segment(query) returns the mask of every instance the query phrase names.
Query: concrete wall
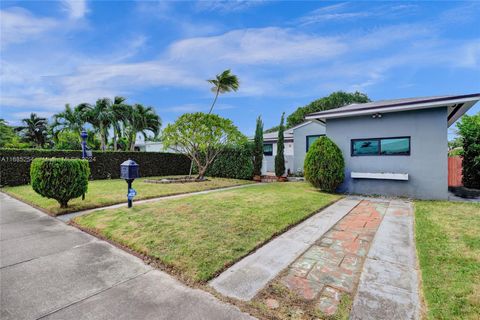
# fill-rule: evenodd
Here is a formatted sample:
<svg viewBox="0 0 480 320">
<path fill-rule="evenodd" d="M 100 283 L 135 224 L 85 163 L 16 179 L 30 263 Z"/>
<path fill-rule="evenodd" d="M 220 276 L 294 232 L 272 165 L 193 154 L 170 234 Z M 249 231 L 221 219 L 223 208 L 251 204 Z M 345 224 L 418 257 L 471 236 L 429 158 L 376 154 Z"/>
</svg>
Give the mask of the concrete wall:
<svg viewBox="0 0 480 320">
<path fill-rule="evenodd" d="M 294 149 L 294 142 L 289 140 L 284 142 L 285 150 L 284 148 L 285 164 L 286 170 L 290 169 L 292 173 L 294 169 L 294 159 L 293 155 Z M 275 165 L 274 160 L 277 153 L 277 145 L 275 141 L 273 144 L 273 156 L 265 156 L 265 154 L 263 158 L 262 169 L 262 174 L 267 174 L 267 172 L 274 172 Z M 265 142 L 265 144 L 272 143 L 270 142 Z"/>
<path fill-rule="evenodd" d="M 310 135 L 320 135 L 325 134 L 326 129 L 325 126 L 316 122 L 313 122 L 298 128 L 293 131 L 294 137 L 294 163 L 293 168 L 294 172 L 299 170 L 303 171 L 303 166 L 306 154 L 306 137 Z"/>
<path fill-rule="evenodd" d="M 327 120 L 327 134 L 342 150 L 345 160 L 346 167 L 344 183 L 339 187 L 339 191 L 358 194 L 372 194 L 402 196 L 424 199 L 444 199 L 448 198 L 447 119 L 447 108 L 441 108 L 383 114 L 381 118 L 374 119 L 370 116 L 354 117 Z M 393 137 L 398 136 L 411 136 L 411 156 L 351 156 L 351 139 Z M 368 172 L 379 173 L 383 172 L 400 173 L 409 173 L 409 181 L 374 180 L 370 179 L 351 179 L 350 174 L 352 172 Z"/>
</svg>

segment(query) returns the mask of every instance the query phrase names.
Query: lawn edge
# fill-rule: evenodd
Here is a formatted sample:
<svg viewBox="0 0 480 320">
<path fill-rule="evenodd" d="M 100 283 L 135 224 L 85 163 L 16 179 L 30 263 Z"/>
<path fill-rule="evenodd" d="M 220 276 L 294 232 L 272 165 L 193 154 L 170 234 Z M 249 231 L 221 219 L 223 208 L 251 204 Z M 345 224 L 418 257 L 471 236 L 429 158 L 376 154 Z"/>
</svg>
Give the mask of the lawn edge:
<svg viewBox="0 0 480 320">
<path fill-rule="evenodd" d="M 413 231 L 415 247 L 416 261 L 417 272 L 418 284 L 418 289 L 420 301 L 420 316 L 419 314 L 421 320 L 428 318 L 428 306 L 427 301 L 425 297 L 423 285 L 423 273 L 420 262 L 420 254 L 419 249 L 417 245 L 417 225 L 416 202 L 417 200 L 412 201 L 413 205 Z"/>
<path fill-rule="evenodd" d="M 160 270 L 167 272 L 191 287 L 197 287 L 207 285 L 209 281 L 215 278 L 220 274 L 233 265 L 248 256 L 252 254 L 269 242 L 296 226 L 337 202 L 345 198 L 345 195 L 339 195 L 339 198 L 330 202 L 310 213 L 295 223 L 289 225 L 281 230 L 274 233 L 269 238 L 255 246 L 247 253 L 225 265 L 206 280 L 195 280 L 182 274 L 182 272 L 176 268 L 165 264 L 160 259 L 152 257 L 137 251 L 119 242 L 109 238 L 104 235 L 96 228 L 89 228 L 79 224 L 72 219 L 67 223 L 91 235 L 108 242 L 113 245 L 143 260 L 147 264 Z"/>
<path fill-rule="evenodd" d="M 11 193 L 6 190 L 1 190 L 4 188 L 0 188 L 0 192 L 10 196 L 15 199 L 31 206 L 53 217 L 74 213 L 90 210 L 103 208 L 127 202 L 124 200 L 120 202 L 114 202 L 99 206 L 86 207 L 80 210 L 68 210 L 57 214 L 35 204 L 27 200 L 21 198 Z M 197 191 L 177 193 L 170 193 L 159 196 L 154 196 L 137 199 L 137 201 L 149 200 L 154 199 L 159 199 L 172 196 L 186 195 L 206 191 L 210 191 L 222 189 L 227 188 L 243 186 L 257 184 L 254 182 L 251 183 L 237 184 L 227 186 L 217 187 Z"/>
</svg>

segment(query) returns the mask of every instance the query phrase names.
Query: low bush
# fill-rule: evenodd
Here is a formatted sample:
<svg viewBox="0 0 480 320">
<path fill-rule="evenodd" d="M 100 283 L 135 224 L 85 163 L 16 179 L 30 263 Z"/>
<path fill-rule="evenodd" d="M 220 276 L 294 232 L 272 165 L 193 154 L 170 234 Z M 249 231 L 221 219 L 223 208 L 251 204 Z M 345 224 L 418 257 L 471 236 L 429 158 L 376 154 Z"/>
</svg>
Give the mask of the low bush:
<svg viewBox="0 0 480 320">
<path fill-rule="evenodd" d="M 61 208 L 67 208 L 69 200 L 82 196 L 87 192 L 90 170 L 89 165 L 87 160 L 73 159 L 53 159 L 34 159 L 32 162 L 30 172 L 32 188 L 36 192 L 44 197 L 51 198 L 57 200 Z"/>
<path fill-rule="evenodd" d="M 190 161 L 185 155 L 172 153 L 154 152 L 132 152 L 94 151 L 93 156 L 89 161 L 91 174 L 90 178 L 94 180 L 107 179 L 114 179 L 120 177 L 120 164 L 126 160 L 131 159 L 138 163 L 141 177 L 157 176 L 180 175 L 188 174 L 190 167 Z M 70 159 L 74 158 L 81 159 L 81 151 L 49 150 L 27 149 L 0 149 L 0 186 L 13 186 L 27 184 L 30 182 L 30 165 L 33 159 L 38 158 L 63 158 Z"/>
<path fill-rule="evenodd" d="M 313 186 L 325 191 L 332 192 L 337 188 L 344 178 L 344 160 L 341 151 L 335 143 L 327 137 L 323 136 L 316 140 L 310 147 L 308 152 L 307 152 L 304 164 L 304 173 L 306 180 L 310 182 Z"/>
</svg>

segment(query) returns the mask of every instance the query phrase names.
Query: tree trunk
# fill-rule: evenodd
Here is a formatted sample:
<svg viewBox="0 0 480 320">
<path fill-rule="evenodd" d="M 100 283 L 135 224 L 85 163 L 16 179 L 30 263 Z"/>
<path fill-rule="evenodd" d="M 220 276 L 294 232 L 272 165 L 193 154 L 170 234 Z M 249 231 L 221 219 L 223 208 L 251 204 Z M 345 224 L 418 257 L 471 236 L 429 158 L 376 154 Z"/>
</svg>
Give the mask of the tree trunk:
<svg viewBox="0 0 480 320">
<path fill-rule="evenodd" d="M 104 151 L 105 151 L 105 139 L 104 134 L 103 125 L 101 122 L 99 126 L 101 145 L 101 150 Z"/>
<path fill-rule="evenodd" d="M 206 172 L 206 167 L 202 167 L 204 168 L 199 168 L 199 172 L 197 178 L 195 179 L 199 180 L 203 180 Z"/>
<path fill-rule="evenodd" d="M 130 138 L 130 151 L 134 151 L 135 142 L 136 138 L 136 133 L 133 133 Z"/>
<path fill-rule="evenodd" d="M 113 131 L 113 137 L 114 151 L 117 151 L 117 131 L 114 126 Z"/>
<path fill-rule="evenodd" d="M 68 200 L 64 201 L 66 200 L 57 200 L 60 204 L 60 208 L 67 208 L 68 206 Z"/>
<path fill-rule="evenodd" d="M 216 92 L 216 94 L 213 102 L 209 112 L 208 114 L 212 114 L 211 113 L 216 102 L 219 94 L 219 87 Z"/>
</svg>

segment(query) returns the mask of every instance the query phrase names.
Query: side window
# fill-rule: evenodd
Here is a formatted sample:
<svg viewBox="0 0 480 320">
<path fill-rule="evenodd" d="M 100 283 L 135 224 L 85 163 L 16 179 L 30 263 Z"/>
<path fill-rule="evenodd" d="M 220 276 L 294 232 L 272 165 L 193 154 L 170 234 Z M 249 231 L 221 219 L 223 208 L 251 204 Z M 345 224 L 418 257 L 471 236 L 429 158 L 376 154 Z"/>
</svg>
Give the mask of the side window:
<svg viewBox="0 0 480 320">
<path fill-rule="evenodd" d="M 410 155 L 410 137 L 393 137 L 391 138 L 382 138 L 360 139 L 355 139 L 351 140 L 351 156 L 378 156 L 401 155 Z"/>
<path fill-rule="evenodd" d="M 379 153 L 380 148 L 380 144 L 378 139 L 363 139 L 361 140 L 352 140 L 352 156 L 376 155 L 380 154 Z"/>
<path fill-rule="evenodd" d="M 265 156 L 272 156 L 273 154 L 273 144 L 264 144 L 263 147 L 263 152 Z"/>
<path fill-rule="evenodd" d="M 310 136 L 306 136 L 306 149 L 307 153 L 310 147 L 319 137 L 324 136 L 322 135 L 308 135 Z"/>
</svg>

